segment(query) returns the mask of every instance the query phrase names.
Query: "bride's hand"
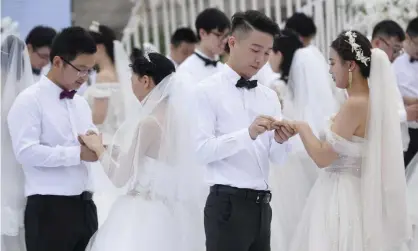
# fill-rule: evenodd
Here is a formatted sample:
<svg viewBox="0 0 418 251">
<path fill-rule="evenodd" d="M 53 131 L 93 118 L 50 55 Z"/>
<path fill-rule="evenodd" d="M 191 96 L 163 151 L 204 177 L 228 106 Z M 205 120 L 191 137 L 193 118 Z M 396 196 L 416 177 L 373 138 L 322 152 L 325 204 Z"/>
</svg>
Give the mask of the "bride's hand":
<svg viewBox="0 0 418 251">
<path fill-rule="evenodd" d="M 79 138 L 80 136 L 82 142 L 90 149 L 96 152 L 98 155 L 99 156 L 104 148 L 102 140 L 102 134 L 98 135 L 95 133 L 88 133 L 85 135 L 79 135 Z"/>
</svg>

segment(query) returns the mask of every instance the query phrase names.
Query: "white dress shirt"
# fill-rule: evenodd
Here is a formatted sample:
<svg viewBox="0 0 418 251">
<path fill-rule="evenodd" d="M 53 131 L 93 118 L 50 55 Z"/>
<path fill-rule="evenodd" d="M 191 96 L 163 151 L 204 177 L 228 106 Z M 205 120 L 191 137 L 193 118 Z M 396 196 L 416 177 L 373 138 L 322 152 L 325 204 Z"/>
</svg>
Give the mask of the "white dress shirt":
<svg viewBox="0 0 418 251">
<path fill-rule="evenodd" d="M 22 163 L 25 176 L 25 192 L 26 196 L 37 194 L 48 195 L 78 195 L 89 188 L 88 172 L 86 164 L 80 160 L 80 145 L 77 139 L 77 135 L 86 133 L 90 129 L 95 130 L 92 120 L 91 110 L 85 99 L 77 94 L 73 99 L 60 99 L 61 88 L 44 76 L 42 76 L 40 81 L 24 90 L 16 99 L 8 115 L 8 125 L 17 162 Z"/>
<path fill-rule="evenodd" d="M 193 54 L 186 59 L 186 60 L 182 62 L 176 70 L 180 74 L 185 74 L 189 75 L 190 81 L 196 85 L 204 79 L 218 72 L 224 65 L 219 61 L 216 66 L 210 65 L 206 66 L 204 61 L 194 54 Z M 205 58 L 212 60 L 202 52 L 196 49 L 195 52 Z"/>
<path fill-rule="evenodd" d="M 393 65 L 395 72 L 398 84 L 399 90 L 402 96 L 407 97 L 418 98 L 418 62 L 412 63 L 410 61 L 410 56 L 406 53 L 400 56 L 394 61 Z M 409 127 L 414 128 L 418 128 L 418 122 L 408 122 Z M 406 112 L 401 113 L 401 120 L 406 122 Z"/>
<path fill-rule="evenodd" d="M 241 188 L 264 190 L 268 189 L 269 165 L 269 160 L 277 163 L 281 163 L 289 150 L 289 143 L 280 144 L 274 141 L 274 132 L 270 131 L 258 136 L 257 140 L 252 140 L 247 129 L 258 115 L 268 115 L 280 120 L 281 116 L 281 107 L 276 93 L 262 84 L 250 90 L 234 86 L 241 77 L 226 64 L 220 72 L 202 81 L 196 89 L 196 94 L 199 112 L 197 125 L 197 154 L 199 158 L 207 167 L 207 181 L 210 185 L 221 184 Z"/>
</svg>

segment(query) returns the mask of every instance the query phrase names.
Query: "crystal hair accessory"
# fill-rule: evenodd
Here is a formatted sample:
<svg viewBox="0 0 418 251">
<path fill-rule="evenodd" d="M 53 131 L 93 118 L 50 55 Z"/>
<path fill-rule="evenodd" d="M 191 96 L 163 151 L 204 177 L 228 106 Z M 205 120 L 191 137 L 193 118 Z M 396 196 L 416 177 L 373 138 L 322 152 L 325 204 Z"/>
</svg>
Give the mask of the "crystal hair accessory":
<svg viewBox="0 0 418 251">
<path fill-rule="evenodd" d="M 100 33 L 99 26 L 100 28 L 100 23 L 96 21 L 92 21 L 92 23 L 89 28 L 89 30 L 97 33 Z"/>
<path fill-rule="evenodd" d="M 351 31 L 347 31 L 344 35 L 349 39 L 345 41 L 348 43 L 349 43 L 352 49 L 352 52 L 355 52 L 356 58 L 357 60 L 361 62 L 366 66 L 368 66 L 368 62 L 372 59 L 369 57 L 364 56 L 363 51 L 360 45 L 356 43 L 356 40 L 357 34 Z"/>
<path fill-rule="evenodd" d="M 144 44 L 143 49 L 143 56 L 145 57 L 147 61 L 151 62 L 150 57 L 149 59 L 149 54 L 152 53 L 156 52 L 155 51 L 154 48 L 150 47 L 152 46 L 146 46 L 148 45 Z"/>
<path fill-rule="evenodd" d="M 9 35 L 14 35 L 18 37 L 19 37 L 18 26 L 19 26 L 18 22 L 14 21 L 9 17 L 5 17 L 1 19 L 1 41 L 2 41 Z"/>
</svg>

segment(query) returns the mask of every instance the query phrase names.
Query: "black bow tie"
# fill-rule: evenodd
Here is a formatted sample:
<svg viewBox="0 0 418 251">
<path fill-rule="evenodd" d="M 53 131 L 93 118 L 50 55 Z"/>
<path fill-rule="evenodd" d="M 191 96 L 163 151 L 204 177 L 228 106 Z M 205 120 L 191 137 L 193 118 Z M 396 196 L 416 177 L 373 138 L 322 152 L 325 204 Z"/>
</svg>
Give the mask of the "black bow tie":
<svg viewBox="0 0 418 251">
<path fill-rule="evenodd" d="M 410 63 L 413 63 L 418 62 L 418 58 L 412 58 L 411 56 L 410 61 Z"/>
<path fill-rule="evenodd" d="M 69 99 L 73 99 L 73 98 L 76 93 L 76 91 L 75 90 L 69 91 L 63 90 L 60 94 L 60 99 L 65 99 L 65 98 Z"/>
<path fill-rule="evenodd" d="M 35 75 L 39 76 L 41 74 L 41 70 L 39 69 L 32 68 L 32 73 Z"/>
<path fill-rule="evenodd" d="M 209 59 L 204 57 L 201 55 L 195 52 L 194 54 L 203 61 L 204 61 L 206 67 L 207 66 L 212 65 L 214 67 L 216 67 L 218 62 L 219 61 Z"/>
<path fill-rule="evenodd" d="M 241 78 L 237 81 L 236 86 L 238 88 L 242 88 L 251 89 L 257 87 L 257 80 L 246 80 L 243 78 Z"/>
</svg>

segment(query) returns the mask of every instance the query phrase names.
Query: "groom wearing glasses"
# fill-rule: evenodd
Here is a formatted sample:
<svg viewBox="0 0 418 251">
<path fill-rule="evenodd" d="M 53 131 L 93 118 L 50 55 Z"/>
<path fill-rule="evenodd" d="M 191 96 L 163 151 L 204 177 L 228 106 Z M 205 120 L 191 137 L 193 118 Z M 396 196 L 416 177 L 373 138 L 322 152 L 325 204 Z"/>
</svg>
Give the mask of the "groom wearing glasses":
<svg viewBox="0 0 418 251">
<path fill-rule="evenodd" d="M 50 53 L 51 69 L 46 76 L 42 76 L 39 82 L 31 86 L 18 95 L 8 115 L 8 124 L 16 159 L 22 165 L 25 176 L 25 194 L 27 198 L 24 220 L 27 251 L 72 251 L 85 250 L 89 240 L 98 227 L 96 206 L 93 201 L 86 163 L 98 160 L 96 154 L 78 142 L 78 135 L 84 134 L 89 130 L 96 130 L 92 122 L 91 110 L 85 99 L 79 95 L 75 95 L 77 90 L 87 79 L 95 63 L 96 44 L 90 34 L 80 27 L 71 27 L 64 30 L 54 38 Z"/>
<path fill-rule="evenodd" d="M 56 31 L 52 28 L 44 26 L 37 26 L 31 30 L 27 36 L 25 40 L 27 46 L 35 82 L 39 81 L 41 74 L 42 69 L 49 64 L 49 60 L 52 41 L 56 35 Z"/>
</svg>

